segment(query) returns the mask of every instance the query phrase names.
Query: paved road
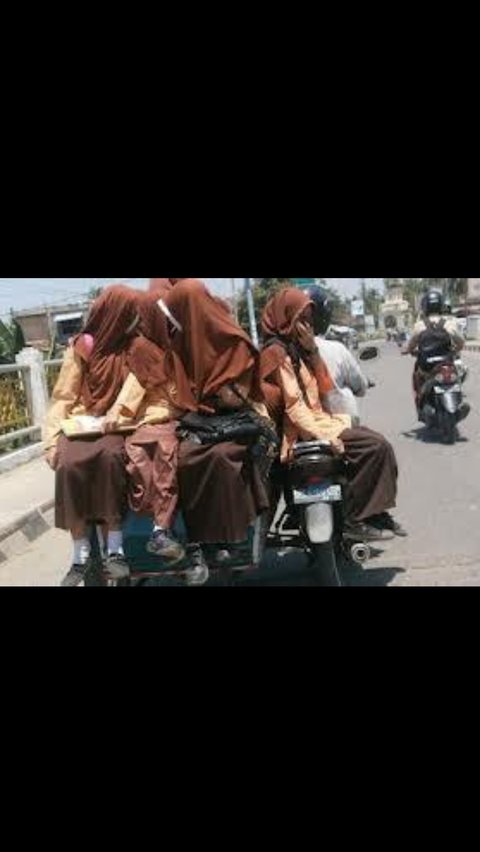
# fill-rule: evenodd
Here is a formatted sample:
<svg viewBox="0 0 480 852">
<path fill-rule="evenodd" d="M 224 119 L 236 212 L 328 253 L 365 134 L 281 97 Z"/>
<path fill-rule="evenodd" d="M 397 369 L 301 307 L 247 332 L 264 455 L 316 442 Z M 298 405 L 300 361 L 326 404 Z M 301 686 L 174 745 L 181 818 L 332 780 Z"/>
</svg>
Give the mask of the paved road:
<svg viewBox="0 0 480 852">
<path fill-rule="evenodd" d="M 462 439 L 454 448 L 423 439 L 423 427 L 416 421 L 411 390 L 412 359 L 401 357 L 395 345 L 384 344 L 380 359 L 365 366 L 367 374 L 378 384 L 362 405 L 363 423 L 385 433 L 395 446 L 400 464 L 400 484 L 397 516 L 410 532 L 409 539 L 397 539 L 391 543 L 363 569 L 349 571 L 344 577 L 348 585 L 381 585 L 404 586 L 431 585 L 480 585 L 480 354 L 466 354 L 465 359 L 471 370 L 466 387 L 472 407 L 472 414 L 461 427 Z M 51 531 L 30 546 L 27 552 L 0 565 L 0 585 L 58 585 L 70 554 L 68 536 L 58 531 Z"/>
<path fill-rule="evenodd" d="M 365 424 L 382 432 L 391 440 L 397 452 L 400 469 L 399 496 L 396 514 L 409 531 L 409 539 L 397 539 L 386 547 L 383 554 L 371 562 L 368 570 L 356 582 L 398 585 L 480 585 L 480 355 L 466 352 L 464 358 L 471 371 L 465 389 L 472 408 L 471 416 L 460 426 L 461 440 L 454 446 L 446 446 L 426 436 L 424 428 L 416 419 L 411 388 L 411 376 L 414 362 L 411 357 L 402 357 L 394 344 L 385 344 L 381 349 L 380 360 L 365 365 L 365 369 L 377 385 L 363 404 L 362 416 Z"/>
</svg>

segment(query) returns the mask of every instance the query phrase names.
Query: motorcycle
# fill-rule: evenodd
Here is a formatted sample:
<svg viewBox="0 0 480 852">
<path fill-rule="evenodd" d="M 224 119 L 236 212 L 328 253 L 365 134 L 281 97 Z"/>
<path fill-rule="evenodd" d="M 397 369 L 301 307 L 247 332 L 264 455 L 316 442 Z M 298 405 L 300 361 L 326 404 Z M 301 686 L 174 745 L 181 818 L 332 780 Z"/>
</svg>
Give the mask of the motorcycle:
<svg viewBox="0 0 480 852">
<path fill-rule="evenodd" d="M 463 385 L 469 372 L 461 361 L 450 354 L 434 356 L 425 358 L 421 366 L 427 377 L 420 392 L 419 405 L 419 419 L 426 424 L 427 428 L 438 428 L 443 434 L 445 443 L 454 445 L 457 435 L 457 425 L 468 413 L 467 406 L 463 399 Z"/>
<path fill-rule="evenodd" d="M 371 556 L 370 546 L 362 540 L 355 541 L 344 537 L 344 487 L 347 481 L 343 459 L 333 455 L 331 445 L 325 441 L 310 441 L 295 445 L 291 462 L 286 465 L 276 464 L 271 474 L 277 494 L 282 492 L 273 520 L 270 512 L 260 515 L 250 529 L 246 541 L 240 544 L 222 543 L 204 546 L 203 550 L 210 572 L 209 585 L 236 586 L 261 585 L 276 585 L 284 571 L 280 564 L 283 556 L 291 550 L 297 551 L 291 562 L 290 581 L 317 586 L 342 586 L 339 569 L 344 558 L 362 566 Z M 189 566 L 187 559 L 173 567 L 165 566 L 160 559 L 146 553 L 146 546 L 152 531 L 153 520 L 130 513 L 124 527 L 125 554 L 131 569 L 130 578 L 118 581 L 106 579 L 103 572 L 103 557 L 96 529 L 93 534 L 91 565 L 85 581 L 86 586 L 186 585 Z M 186 531 L 180 513 L 174 530 L 180 540 L 186 541 Z"/>
<path fill-rule="evenodd" d="M 317 586 L 342 586 L 339 569 L 343 559 L 349 559 L 361 565 L 371 558 L 371 549 L 367 543 L 361 540 L 353 541 L 344 537 L 344 488 L 347 482 L 344 459 L 333 454 L 330 443 L 326 441 L 299 442 L 294 448 L 292 460 L 284 471 L 284 507 L 268 535 L 267 542 L 270 547 L 300 546 L 309 553 Z"/>
</svg>

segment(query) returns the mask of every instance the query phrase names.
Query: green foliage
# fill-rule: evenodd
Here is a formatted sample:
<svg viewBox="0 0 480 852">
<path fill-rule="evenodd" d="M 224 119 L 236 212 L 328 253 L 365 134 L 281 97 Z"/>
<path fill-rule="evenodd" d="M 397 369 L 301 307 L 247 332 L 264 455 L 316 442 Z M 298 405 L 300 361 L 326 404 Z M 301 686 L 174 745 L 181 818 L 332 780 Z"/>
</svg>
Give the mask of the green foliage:
<svg viewBox="0 0 480 852">
<path fill-rule="evenodd" d="M 90 288 L 87 294 L 87 298 L 90 300 L 93 300 L 99 297 L 102 292 L 103 288 L 98 286 L 94 287 L 96 286 Z"/>
<path fill-rule="evenodd" d="M 258 278 L 254 280 L 253 293 L 257 325 L 261 320 L 261 316 L 268 301 L 275 292 L 291 284 L 291 279 L 287 278 Z M 240 325 L 249 332 L 249 321 L 247 301 L 245 294 L 242 294 L 238 304 L 238 316 Z"/>
<path fill-rule="evenodd" d="M 25 345 L 25 339 L 20 325 L 15 320 L 7 324 L 0 320 L 0 363 L 6 364 L 15 362 L 15 357 Z"/>
<path fill-rule="evenodd" d="M 440 289 L 446 297 L 450 298 L 453 304 L 456 305 L 464 299 L 467 293 L 467 278 L 407 278 L 403 279 L 405 299 L 409 302 L 411 309 L 415 312 L 418 310 L 423 293 L 430 288 L 435 287 Z M 397 282 L 399 279 L 393 279 L 385 278 L 386 285 Z"/>
<path fill-rule="evenodd" d="M 274 293 L 288 286 L 292 286 L 293 282 L 291 278 L 261 278 L 254 280 L 253 294 L 254 298 L 255 312 L 258 326 L 260 323 L 262 313 L 268 301 Z M 350 299 L 344 299 L 332 288 L 327 283 L 325 279 L 319 278 L 318 283 L 328 291 L 334 306 L 333 317 L 333 322 L 341 324 L 349 322 L 350 318 Z M 249 331 L 249 322 L 247 300 L 243 293 L 238 304 L 238 310 L 239 322 L 245 330 Z"/>
</svg>

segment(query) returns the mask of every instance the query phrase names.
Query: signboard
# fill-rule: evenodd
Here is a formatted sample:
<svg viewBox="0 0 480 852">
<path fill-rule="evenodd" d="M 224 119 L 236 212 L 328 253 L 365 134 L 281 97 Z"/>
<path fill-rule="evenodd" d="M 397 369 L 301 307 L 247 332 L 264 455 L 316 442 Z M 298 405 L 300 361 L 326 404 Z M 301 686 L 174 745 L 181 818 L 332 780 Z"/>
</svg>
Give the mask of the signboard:
<svg viewBox="0 0 480 852">
<path fill-rule="evenodd" d="M 307 287 L 307 286 L 316 284 L 317 279 L 315 278 L 292 278 L 294 279 L 290 279 L 298 286 L 303 287 Z"/>
<path fill-rule="evenodd" d="M 363 299 L 353 299 L 351 303 L 351 314 L 353 318 L 363 317 L 365 313 L 365 307 Z"/>
<path fill-rule="evenodd" d="M 468 300 L 473 301 L 480 301 L 480 278 L 467 278 L 468 296 Z"/>
</svg>

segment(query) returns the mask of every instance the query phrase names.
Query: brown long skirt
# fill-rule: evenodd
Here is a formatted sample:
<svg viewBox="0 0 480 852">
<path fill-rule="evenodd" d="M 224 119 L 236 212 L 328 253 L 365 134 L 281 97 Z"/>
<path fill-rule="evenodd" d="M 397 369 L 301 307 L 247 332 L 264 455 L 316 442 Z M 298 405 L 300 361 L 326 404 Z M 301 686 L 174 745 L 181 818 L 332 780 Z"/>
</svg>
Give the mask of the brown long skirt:
<svg viewBox="0 0 480 852">
<path fill-rule="evenodd" d="M 85 522 L 109 522 L 120 525 L 127 507 L 127 487 L 126 460 L 123 436 L 111 435 L 81 439 L 67 439 L 63 434 L 58 441 L 58 460 L 56 468 L 56 490 L 55 521 L 57 528 L 69 530 Z"/>
<path fill-rule="evenodd" d="M 249 448 L 235 443 L 225 443 L 205 446 L 189 441 L 181 442 L 179 456 L 179 484 L 181 505 L 190 541 L 202 543 L 241 542 L 246 540 L 249 526 L 261 512 L 269 508 L 267 491 L 256 466 L 252 461 Z"/>
<path fill-rule="evenodd" d="M 173 421 L 166 424 L 141 426 L 126 442 L 126 451 L 128 458 L 127 471 L 129 475 L 129 505 L 134 512 L 142 514 L 153 514 L 156 525 L 168 529 L 172 526 L 178 503 L 178 486 L 177 479 L 179 442 L 176 433 L 178 422 Z"/>
<path fill-rule="evenodd" d="M 345 445 L 345 458 L 348 463 L 347 469 L 349 482 L 346 491 L 346 516 L 349 521 L 354 522 L 362 521 L 387 511 L 396 505 L 398 470 L 395 454 L 391 445 L 382 435 L 364 427 L 359 427 L 346 430 L 339 436 Z"/>
</svg>

